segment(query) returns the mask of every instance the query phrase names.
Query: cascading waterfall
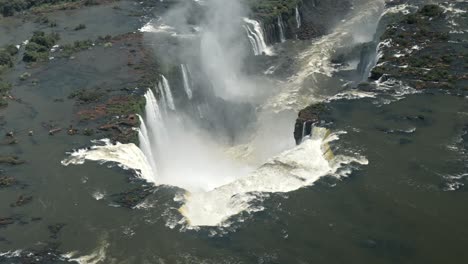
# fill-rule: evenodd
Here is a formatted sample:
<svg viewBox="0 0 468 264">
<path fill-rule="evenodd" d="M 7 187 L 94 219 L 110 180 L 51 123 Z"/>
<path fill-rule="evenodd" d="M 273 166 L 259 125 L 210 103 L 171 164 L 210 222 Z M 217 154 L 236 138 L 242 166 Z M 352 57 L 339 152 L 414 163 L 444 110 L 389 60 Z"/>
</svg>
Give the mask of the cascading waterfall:
<svg viewBox="0 0 468 264">
<path fill-rule="evenodd" d="M 301 26 L 302 25 L 301 20 L 301 16 L 300 14 L 298 5 L 296 5 L 295 12 L 296 22 L 298 30 Z"/>
<path fill-rule="evenodd" d="M 301 142 L 303 142 L 306 137 L 306 129 L 307 121 L 306 121 L 304 122 L 303 123 L 302 129 Z"/>
<path fill-rule="evenodd" d="M 260 107 L 255 125 L 254 139 L 261 138 L 259 144 L 232 145 L 227 142 L 213 140 L 213 135 L 199 126 L 198 121 L 176 110 L 168 80 L 162 75 L 157 87 L 160 96 L 157 100 L 152 90 L 148 90 L 145 95 L 146 101 L 145 113 L 139 133 L 140 149 L 134 144 L 112 144 L 108 141 L 103 145 L 80 150 L 73 152 L 62 164 L 81 164 L 86 160 L 117 162 L 123 168 L 135 170 L 139 176 L 154 184 L 176 186 L 186 190 L 180 211 L 189 226 L 211 226 L 229 224 L 227 219 L 244 211 L 250 212 L 264 210 L 261 206 L 256 207 L 251 202 L 263 193 L 288 192 L 310 185 L 325 175 L 343 176 L 337 170 L 340 166 L 353 162 L 367 164 L 366 158 L 334 156 L 327 143 L 339 138 L 326 129 L 312 126 L 310 135 L 306 135 L 305 122 L 302 143 L 297 146 L 288 146 L 289 142 L 293 143 L 290 128 L 296 115 L 288 111 L 277 112 L 266 107 L 272 102 L 281 110 L 300 103 L 300 99 L 307 96 L 298 97 L 300 88 L 306 78 L 316 73 L 331 76 L 331 70 L 327 63 L 333 50 L 347 41 L 347 35 L 343 33 L 360 24 L 361 17 L 357 16 L 345 23 L 331 34 L 318 40 L 298 58 L 301 68 L 284 88 L 288 93 L 284 96 L 284 90 L 259 100 Z M 231 11 L 239 5 L 238 1 L 214 1 L 206 1 L 205 8 L 211 8 L 211 14 L 201 34 L 201 62 L 200 68 L 210 81 L 217 78 L 221 80 L 229 79 L 233 75 L 241 76 L 246 84 L 250 84 L 248 77 L 242 75 L 241 63 L 235 59 L 242 58 L 242 51 L 232 49 L 233 46 L 244 48 L 243 42 L 232 45 L 231 39 L 242 39 L 244 32 L 235 29 L 242 29 L 240 24 L 231 25 L 229 21 L 236 21 L 246 13 Z M 266 45 L 262 28 L 259 22 L 244 17 L 244 28 L 251 43 L 255 55 L 272 54 L 272 50 Z M 233 78 L 233 85 L 226 86 L 231 93 L 220 93 L 226 97 L 215 94 L 225 102 L 234 104 L 238 103 L 249 90 L 238 91 L 241 86 L 237 80 L 242 78 Z M 285 42 L 284 25 L 281 16 L 277 16 L 281 41 Z M 214 107 L 202 111 L 209 119 L 211 112 L 223 109 Z M 230 98 L 232 92 L 239 92 L 236 98 Z M 213 87 L 220 89 L 219 82 L 214 82 Z M 220 67 L 221 64 L 233 65 L 237 67 Z M 274 147 L 284 144 L 285 148 L 277 149 Z M 273 131 L 271 135 L 266 135 L 265 131 Z M 193 101 L 193 107 L 201 108 Z M 150 32 L 146 34 L 160 34 L 157 32 Z M 285 117 L 280 114 L 292 114 Z"/>
<path fill-rule="evenodd" d="M 188 66 L 184 65 L 186 64 L 181 64 L 181 69 L 183 78 L 184 88 L 184 89 L 186 93 L 188 98 L 191 99 L 193 94 L 192 89 L 190 83 L 190 78 L 188 70 Z"/>
<path fill-rule="evenodd" d="M 279 27 L 280 40 L 282 43 L 286 41 L 285 35 L 284 32 L 284 26 L 283 22 L 282 17 L 280 14 L 277 19 L 278 29 Z"/>
<path fill-rule="evenodd" d="M 146 157 L 147 157 L 149 165 L 150 165 L 154 173 L 157 173 L 157 166 L 156 166 L 154 157 L 152 153 L 152 149 L 153 147 L 151 143 L 150 142 L 150 138 L 148 132 L 147 127 L 142 117 L 138 115 L 140 122 L 140 129 L 138 133 L 138 136 L 140 144 L 140 148 L 143 152 Z"/>
<path fill-rule="evenodd" d="M 264 208 L 252 206 L 251 201 L 255 199 L 259 193 L 280 193 L 293 191 L 312 184 L 321 177 L 328 174 L 333 173 L 339 168 L 339 164 L 334 163 L 335 158 L 329 148 L 328 142 L 337 138 L 330 137 L 330 130 L 319 127 L 313 127 L 310 138 L 294 148 L 283 153 L 273 158 L 269 161 L 250 174 L 231 183 L 220 187 L 208 192 L 193 192 L 185 196 L 186 203 L 178 210 L 184 215 L 191 226 L 209 226 L 218 225 L 222 223 L 229 225 L 226 221 L 232 216 L 244 211 L 253 212 L 262 210 Z M 367 164 L 367 160 L 363 159 L 361 160 L 352 160 L 363 164 Z M 340 163 L 347 163 L 352 161 L 343 159 Z"/>
<path fill-rule="evenodd" d="M 170 86 L 168 81 L 164 75 L 161 75 L 161 80 L 158 84 L 158 89 L 160 94 L 164 101 L 164 107 L 166 108 L 165 111 L 168 108 L 174 111 L 176 109 L 173 98 Z"/>
<path fill-rule="evenodd" d="M 243 27 L 246 31 L 248 39 L 252 46 L 253 51 L 255 56 L 262 55 L 264 54 L 269 56 L 273 55 L 273 53 L 272 49 L 268 46 L 267 45 L 264 38 L 264 33 L 262 27 L 259 22 L 248 18 L 243 19 L 245 23 Z"/>
</svg>

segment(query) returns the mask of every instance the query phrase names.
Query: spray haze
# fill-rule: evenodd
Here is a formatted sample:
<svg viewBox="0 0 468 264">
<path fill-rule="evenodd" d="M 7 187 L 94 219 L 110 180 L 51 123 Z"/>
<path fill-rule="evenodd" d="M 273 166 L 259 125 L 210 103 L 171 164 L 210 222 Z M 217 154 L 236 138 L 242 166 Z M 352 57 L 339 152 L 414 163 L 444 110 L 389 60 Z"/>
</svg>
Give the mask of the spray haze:
<svg viewBox="0 0 468 264">
<path fill-rule="evenodd" d="M 121 162 L 127 168 L 139 170 L 142 177 L 155 184 L 176 186 L 186 190 L 184 205 L 180 210 L 189 224 L 194 226 L 219 225 L 230 217 L 245 210 L 256 211 L 249 204 L 260 192 L 288 192 L 311 184 L 319 178 L 336 170 L 328 147 L 329 131 L 323 128 L 315 128 L 310 140 L 296 147 L 292 133 L 297 112 L 294 107 L 312 99 L 321 78 L 332 78 L 332 70 L 329 64 L 330 56 L 337 47 L 346 45 L 348 37 L 345 33 L 369 21 L 360 22 L 365 15 L 352 17 L 341 28 L 339 24 L 333 33 L 315 41 L 297 59 L 300 69 L 284 83 L 266 78 L 264 74 L 252 75 L 245 72 L 246 59 L 253 55 L 274 55 L 271 47 L 266 45 L 263 31 L 258 21 L 248 18 L 248 11 L 242 1 L 207 0 L 203 1 L 184 1 L 173 6 L 163 16 L 148 23 L 141 31 L 149 32 L 145 36 L 154 49 L 163 73 L 155 86 L 147 91 L 145 97 L 147 102 L 139 133 L 140 145 L 137 161 L 133 163 L 123 154 L 138 152 L 131 144 L 107 145 L 93 149 L 92 153 L 82 152 L 70 157 L 66 164 L 82 163 L 85 159 Z M 288 42 L 285 38 L 286 23 L 280 15 L 276 20 L 281 30 L 281 40 Z M 296 23 L 299 28 L 303 23 L 296 8 Z M 107 153 L 114 155 L 106 160 Z"/>
</svg>

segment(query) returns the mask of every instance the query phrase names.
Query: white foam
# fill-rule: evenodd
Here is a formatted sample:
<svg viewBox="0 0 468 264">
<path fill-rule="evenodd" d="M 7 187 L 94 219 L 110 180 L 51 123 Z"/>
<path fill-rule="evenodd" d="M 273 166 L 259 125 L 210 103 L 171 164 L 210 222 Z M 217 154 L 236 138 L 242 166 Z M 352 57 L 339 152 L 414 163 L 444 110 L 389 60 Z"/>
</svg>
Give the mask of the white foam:
<svg viewBox="0 0 468 264">
<path fill-rule="evenodd" d="M 185 197 L 185 204 L 180 208 L 180 212 L 186 217 L 189 227 L 223 225 L 231 217 L 243 211 L 251 212 L 263 210 L 263 207 L 252 207 L 251 202 L 259 195 L 266 193 L 279 193 L 290 192 L 312 184 L 325 175 L 333 174 L 342 163 L 348 163 L 357 159 L 334 158 L 328 146 L 329 141 L 338 138 L 334 137 L 330 138 L 328 130 L 323 128 L 314 128 L 311 138 L 298 146 L 279 155 L 269 161 L 250 174 L 231 183 L 220 187 L 208 192 L 196 192 L 188 193 Z M 361 163 L 366 164 L 366 159 Z"/>
<path fill-rule="evenodd" d="M 101 244 L 95 251 L 88 255 L 78 256 L 80 257 L 76 257 L 74 256 L 78 253 L 76 252 L 72 252 L 62 255 L 62 257 L 67 258 L 69 262 L 76 262 L 80 264 L 94 264 L 103 263 L 106 258 L 106 253 L 108 246 L 109 248 L 109 243 L 102 241 Z"/>
<path fill-rule="evenodd" d="M 96 191 L 92 194 L 92 196 L 93 198 L 98 201 L 103 199 L 105 196 L 105 192 L 102 192 L 98 190 Z"/>
<path fill-rule="evenodd" d="M 264 33 L 262 27 L 258 21 L 247 18 L 243 18 L 243 20 L 246 24 L 244 26 L 245 31 L 246 29 L 247 36 L 252 46 L 253 51 L 256 56 L 264 54 L 269 56 L 274 55 L 272 48 L 267 45 L 264 38 Z"/>
<path fill-rule="evenodd" d="M 268 100 L 262 107 L 264 109 L 280 112 L 284 110 L 293 110 L 298 111 L 315 102 L 321 101 L 326 99 L 326 97 L 321 98 L 317 93 L 317 88 L 322 77 L 331 78 L 335 70 L 330 61 L 337 48 L 354 42 L 369 41 L 365 38 L 373 37 L 373 33 L 366 30 L 356 31 L 356 29 L 365 28 L 364 25 L 376 25 L 383 11 L 384 5 L 383 1 L 379 0 L 366 3 L 361 6 L 357 6 L 355 14 L 335 28 L 333 32 L 319 38 L 312 43 L 309 48 L 297 56 L 296 61 L 300 69 L 299 71 L 289 78 L 287 83 L 280 92 Z"/>
<path fill-rule="evenodd" d="M 68 158 L 61 161 L 62 165 L 67 166 L 71 164 L 76 165 L 84 164 L 85 160 L 97 161 L 103 163 L 111 162 L 115 163 L 120 167 L 124 169 L 130 169 L 136 171 L 137 175 L 143 178 L 149 182 L 156 182 L 155 175 L 146 157 L 140 149 L 139 147 L 132 143 L 126 144 L 122 144 L 118 142 L 116 144 L 112 144 L 107 138 L 102 140 L 96 141 L 93 142 L 98 144 L 87 149 L 87 148 L 80 149 L 70 153 Z"/>
</svg>

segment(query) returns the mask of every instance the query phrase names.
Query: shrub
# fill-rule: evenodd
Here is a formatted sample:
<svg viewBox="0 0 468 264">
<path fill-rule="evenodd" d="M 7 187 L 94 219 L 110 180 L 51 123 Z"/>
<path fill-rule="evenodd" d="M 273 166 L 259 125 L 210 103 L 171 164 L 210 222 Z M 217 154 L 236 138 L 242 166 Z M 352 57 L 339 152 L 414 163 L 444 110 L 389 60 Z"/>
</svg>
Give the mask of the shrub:
<svg viewBox="0 0 468 264">
<path fill-rule="evenodd" d="M 49 51 L 55 44 L 59 39 L 59 35 L 56 33 L 51 33 L 46 35 L 43 31 L 35 31 L 33 35 L 28 44 L 26 45 L 25 50 L 26 50 L 23 57 L 23 61 L 28 62 L 34 62 L 47 60 Z"/>
<path fill-rule="evenodd" d="M 11 55 L 6 51 L 5 50 L 1 50 L 0 53 L 0 67 L 12 67 L 13 65 L 13 61 Z"/>
</svg>

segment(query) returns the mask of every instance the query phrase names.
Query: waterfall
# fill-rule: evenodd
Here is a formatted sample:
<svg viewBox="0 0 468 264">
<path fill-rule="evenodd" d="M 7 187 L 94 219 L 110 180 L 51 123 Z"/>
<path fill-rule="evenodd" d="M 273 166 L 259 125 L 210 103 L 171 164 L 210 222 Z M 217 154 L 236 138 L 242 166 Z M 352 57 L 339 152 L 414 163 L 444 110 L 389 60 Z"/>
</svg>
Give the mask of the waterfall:
<svg viewBox="0 0 468 264">
<path fill-rule="evenodd" d="M 162 76 L 161 74 L 161 80 L 158 84 L 158 89 L 164 101 L 164 103 L 163 103 L 165 108 L 167 107 L 172 110 L 176 110 L 170 86 L 168 81 L 163 74 Z"/>
<path fill-rule="evenodd" d="M 262 55 L 262 54 L 270 56 L 274 54 L 271 48 L 267 46 L 267 45 L 264 38 L 264 33 L 262 28 L 259 22 L 248 18 L 243 19 L 246 24 L 242 27 L 246 30 L 247 36 L 252 46 L 253 51 L 255 56 Z"/>
<path fill-rule="evenodd" d="M 151 138 L 153 138 L 158 141 L 165 140 L 165 130 L 163 117 L 162 117 L 158 103 L 154 94 L 152 90 L 149 88 L 145 95 L 146 102 L 145 111 L 145 119 L 147 122 L 146 130 L 151 132 L 146 134 Z M 154 140 L 149 140 L 153 149 L 155 146 Z M 155 133 L 158 132 L 156 135 L 152 135 L 151 133 Z"/>
<path fill-rule="evenodd" d="M 139 136 L 140 148 L 144 154 L 147 158 L 149 165 L 155 173 L 159 172 L 158 167 L 156 164 L 156 160 L 159 156 L 157 151 L 161 150 L 160 146 L 161 142 L 166 142 L 168 138 L 166 131 L 164 120 L 162 115 L 156 98 L 152 90 L 148 89 L 144 96 L 146 100 L 145 111 L 145 116 L 144 120 L 140 115 L 140 125 Z"/>
<path fill-rule="evenodd" d="M 298 30 L 301 26 L 301 16 L 299 10 L 298 5 L 296 5 L 295 12 L 296 22 Z"/>
<path fill-rule="evenodd" d="M 282 43 L 286 41 L 285 35 L 284 32 L 284 26 L 283 22 L 282 17 L 280 14 L 278 17 L 278 21 L 277 21 L 279 29 L 280 36 L 280 40 Z"/>
<path fill-rule="evenodd" d="M 306 129 L 307 121 L 305 121 L 304 123 L 303 121 L 302 133 L 301 142 L 303 142 L 303 141 L 306 136 Z"/>
<path fill-rule="evenodd" d="M 181 65 L 181 69 L 183 77 L 184 87 L 186 93 L 189 99 L 192 99 L 192 91 L 190 83 L 188 71 L 188 67 L 186 65 L 182 64 Z"/>
<path fill-rule="evenodd" d="M 157 166 L 156 166 L 154 157 L 152 151 L 152 146 L 150 142 L 150 138 L 148 132 L 147 127 L 143 119 L 140 115 L 138 115 L 140 122 L 140 129 L 138 133 L 139 142 L 140 144 L 139 146 L 142 151 L 147 158 L 149 164 L 153 171 L 153 172 L 157 172 Z"/>
</svg>

